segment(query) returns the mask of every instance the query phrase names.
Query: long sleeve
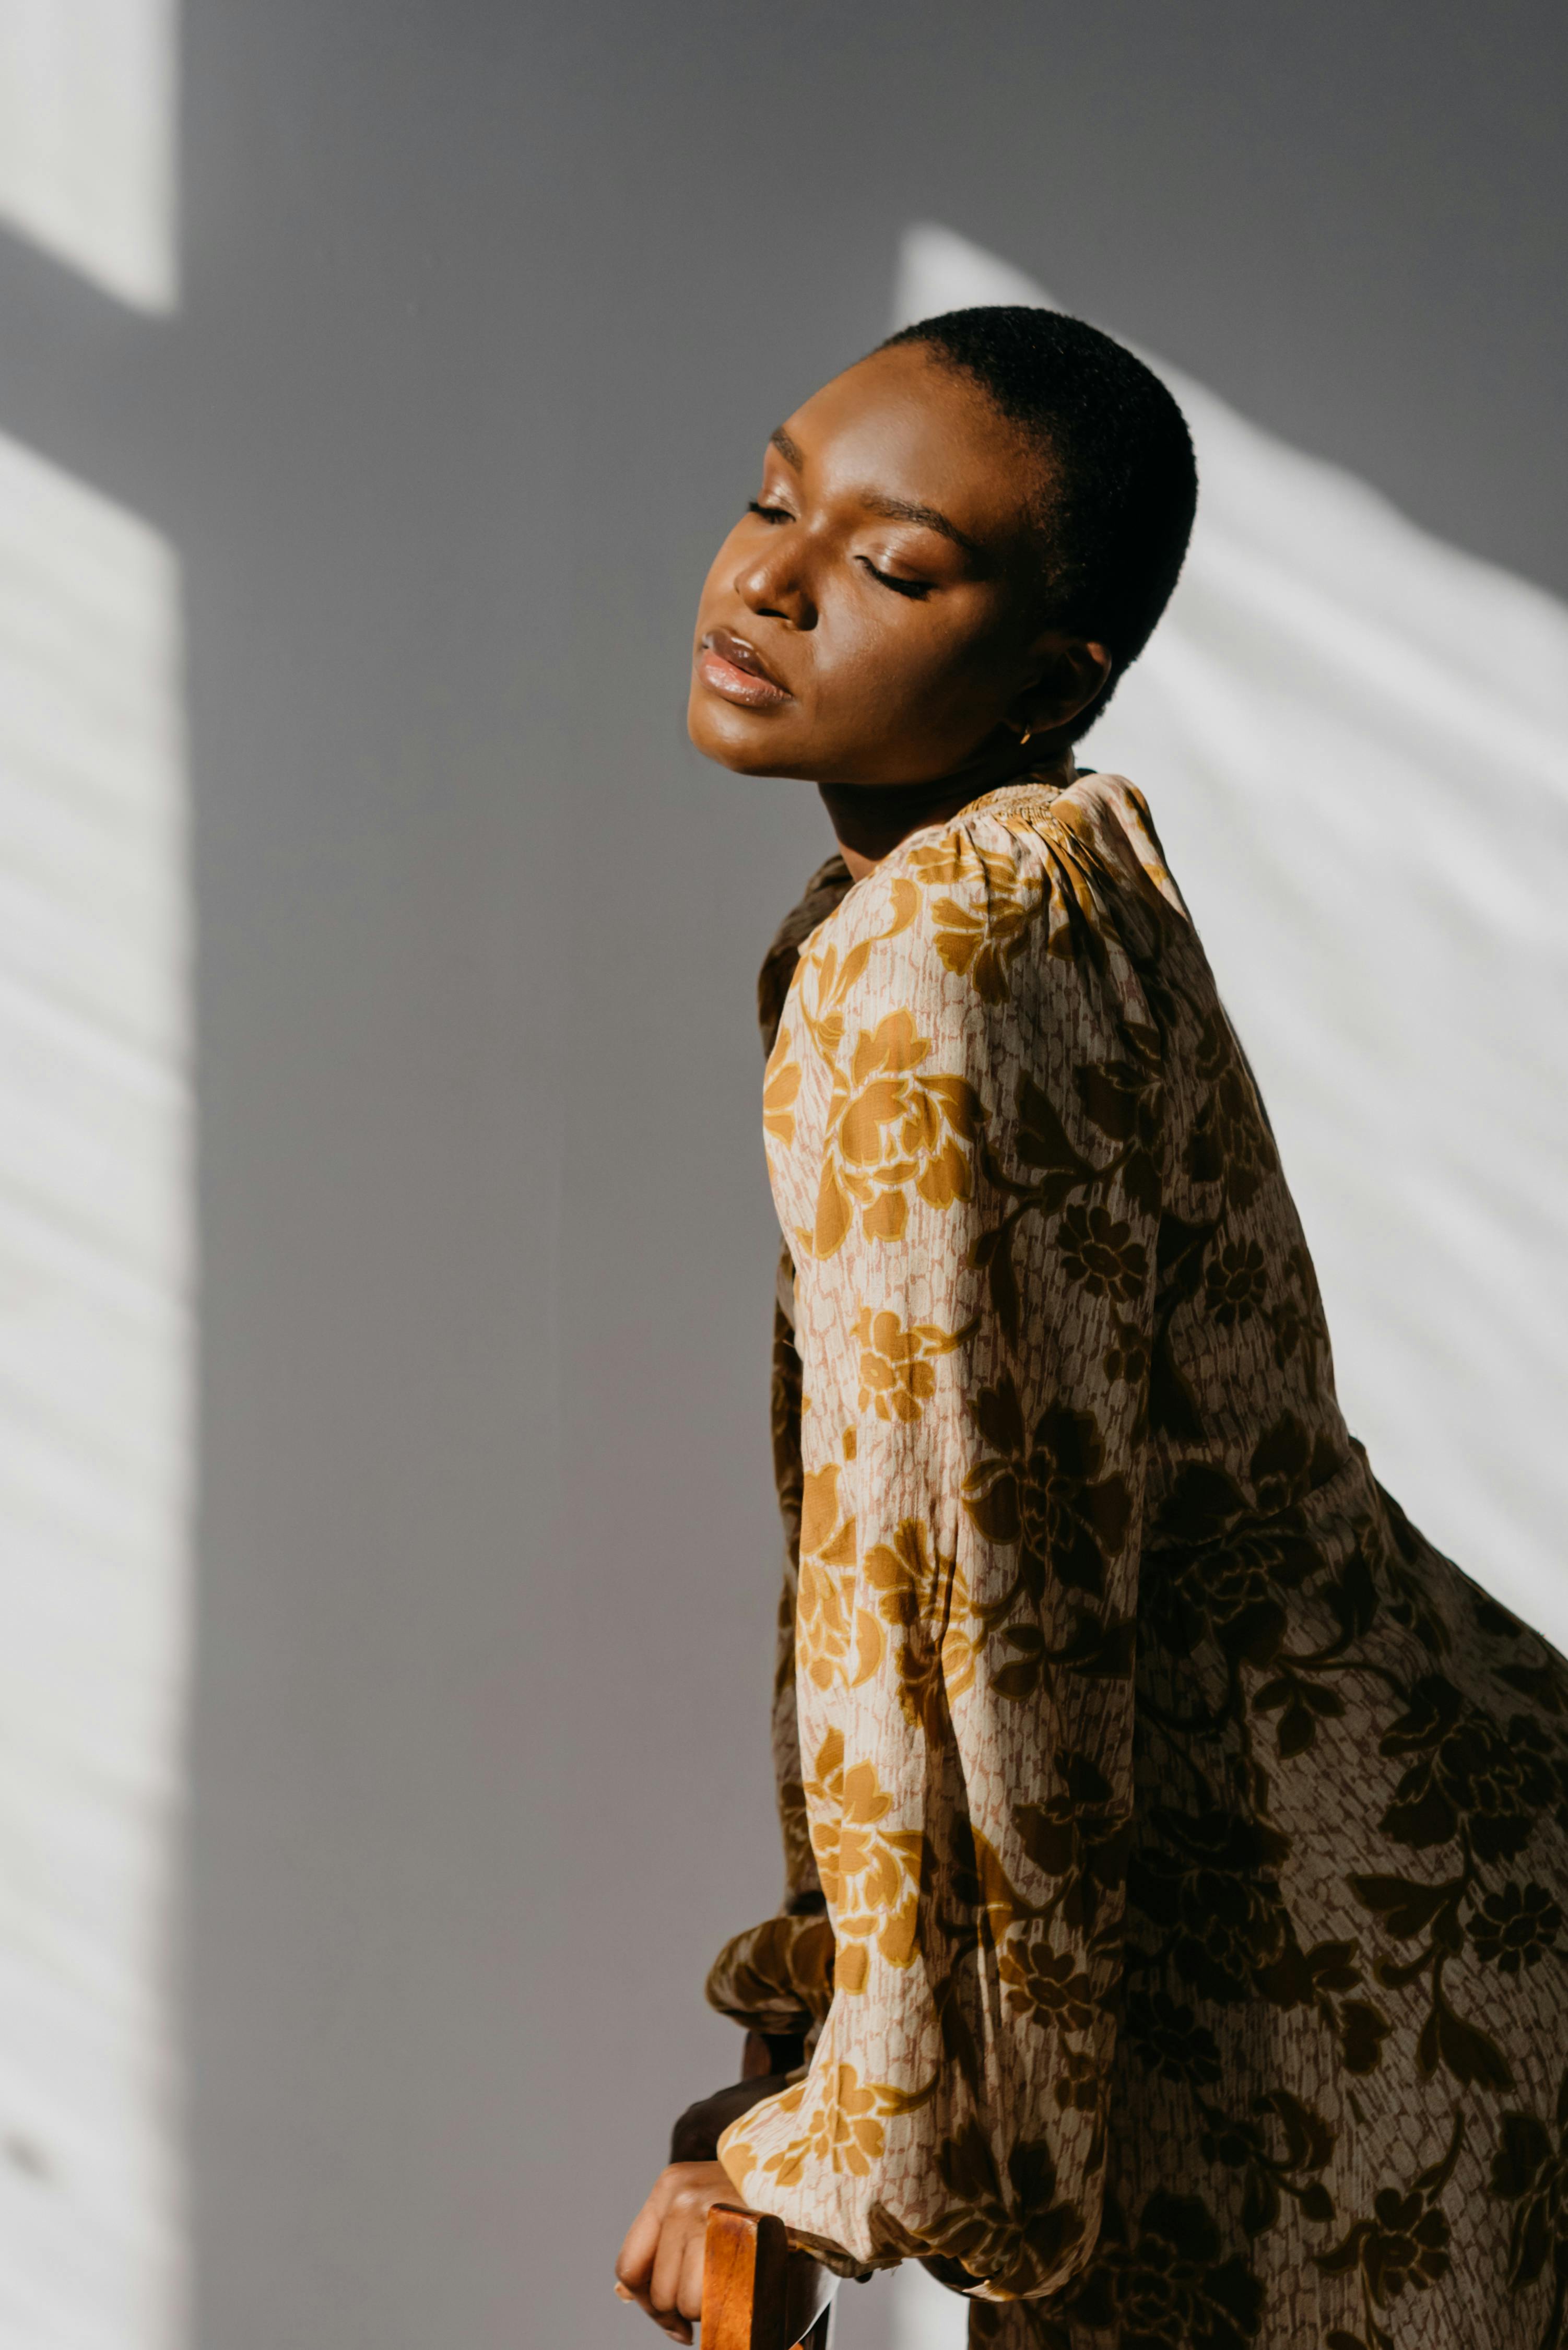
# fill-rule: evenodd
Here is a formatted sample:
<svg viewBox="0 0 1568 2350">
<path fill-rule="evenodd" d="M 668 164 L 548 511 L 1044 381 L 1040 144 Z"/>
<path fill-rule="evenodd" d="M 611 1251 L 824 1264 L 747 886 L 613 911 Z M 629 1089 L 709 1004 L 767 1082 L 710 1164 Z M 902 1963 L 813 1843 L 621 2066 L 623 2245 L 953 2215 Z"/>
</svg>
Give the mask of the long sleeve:
<svg viewBox="0 0 1568 2350">
<path fill-rule="evenodd" d="M 771 2036 L 806 2037 L 816 2030 L 831 2004 L 834 1945 L 808 1830 L 801 1760 L 795 1683 L 796 1618 L 803 1481 L 801 1445 L 801 1374 L 794 1333 L 793 1260 L 786 1245 L 781 1253 L 775 1281 L 770 1396 L 770 1428 L 775 1488 L 784 1540 L 771 1720 L 773 1765 L 784 1855 L 784 1897 L 778 1912 L 729 1939 L 710 1969 L 704 1992 L 710 2004 L 742 2025 Z M 764 1053 L 771 1053 L 803 940 L 836 909 L 851 886 L 847 869 L 836 854 L 817 869 L 775 935 L 758 975 L 757 1009 Z M 764 1126 L 781 1132 L 793 1131 L 793 1080 L 787 1072 L 769 1084 L 764 1101 Z"/>
<path fill-rule="evenodd" d="M 818 2027 L 831 2003 L 834 1943 L 809 1834 L 800 1748 L 795 1667 L 803 1473 L 801 1453 L 801 1376 L 793 1321 L 793 1269 L 786 1251 L 780 1263 L 774 1306 L 770 1409 L 774 1477 L 784 1543 L 778 1614 L 771 1723 L 773 1762 L 784 1865 L 784 1899 L 778 1912 L 730 1939 L 714 1960 L 704 1989 L 709 2003 L 732 2020 L 766 2035 L 804 2038 Z"/>
<path fill-rule="evenodd" d="M 1073 827 L 971 812 L 949 833 L 917 835 L 807 941 L 770 1064 L 770 1167 L 790 1253 L 803 1392 L 797 1669 L 805 1803 L 836 1951 L 833 2001 L 805 2079 L 743 2116 L 722 2141 L 722 2158 L 749 2201 L 868 2264 L 934 2256 L 952 2281 L 996 2299 L 1053 2292 L 1088 2257 L 1098 2229 L 1131 1787 L 1131 1669 L 1160 1169 L 1158 1034 Z"/>
</svg>

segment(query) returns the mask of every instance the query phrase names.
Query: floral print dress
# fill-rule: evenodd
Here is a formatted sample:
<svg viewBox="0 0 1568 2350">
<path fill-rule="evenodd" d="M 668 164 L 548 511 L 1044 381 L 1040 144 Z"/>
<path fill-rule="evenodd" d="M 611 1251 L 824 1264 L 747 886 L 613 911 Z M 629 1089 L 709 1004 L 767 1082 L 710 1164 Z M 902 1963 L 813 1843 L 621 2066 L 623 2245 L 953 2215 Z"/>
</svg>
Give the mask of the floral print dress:
<svg viewBox="0 0 1568 2350">
<path fill-rule="evenodd" d="M 739 2190 L 857 2271 L 918 2257 L 972 2301 L 971 2341 L 1082 2350 L 1559 2350 L 1568 2340 L 1568 1680 L 1562 1659 L 1424 1542 L 1381 1488 L 1339 1413 L 1315 1278 L 1261 1101 L 1139 794 L 1115 775 L 1011 785 L 906 841 L 857 886 L 830 859 L 781 932 L 763 974 L 766 1139 L 784 1248 L 775 1329 L 774 1440 L 787 1548 L 774 1725 L 787 1882 L 779 1914 L 729 1944 L 709 1979 L 714 2004 L 767 2034 L 808 2033 L 805 2070 L 725 2132 L 720 2153 Z"/>
</svg>

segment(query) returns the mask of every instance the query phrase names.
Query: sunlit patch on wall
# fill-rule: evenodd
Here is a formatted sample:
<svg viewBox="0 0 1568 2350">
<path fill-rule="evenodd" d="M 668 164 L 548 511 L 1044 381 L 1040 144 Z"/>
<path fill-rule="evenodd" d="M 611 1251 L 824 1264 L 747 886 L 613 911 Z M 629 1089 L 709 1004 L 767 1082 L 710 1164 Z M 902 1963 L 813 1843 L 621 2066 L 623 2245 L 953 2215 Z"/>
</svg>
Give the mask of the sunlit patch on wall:
<svg viewBox="0 0 1568 2350">
<path fill-rule="evenodd" d="M 128 303 L 152 312 L 173 309 L 177 297 L 175 142 L 178 0 L 0 0 L 0 221 Z"/>
<path fill-rule="evenodd" d="M 169 546 L 144 524 L 0 436 L 0 2344 L 7 2350 L 68 2342 L 88 2350 L 167 2350 L 181 2335 L 183 2282 L 169 1950 L 189 1601 L 192 1454 L 192 1264 L 185 762 L 182 740 L 179 569 Z"/>
</svg>

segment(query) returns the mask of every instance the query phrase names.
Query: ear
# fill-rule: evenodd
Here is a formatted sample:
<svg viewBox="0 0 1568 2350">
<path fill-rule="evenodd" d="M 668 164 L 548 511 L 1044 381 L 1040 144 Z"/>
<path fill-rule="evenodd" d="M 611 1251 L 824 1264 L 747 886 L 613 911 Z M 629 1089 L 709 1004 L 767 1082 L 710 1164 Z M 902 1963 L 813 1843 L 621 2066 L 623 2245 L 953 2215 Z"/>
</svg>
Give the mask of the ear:
<svg viewBox="0 0 1568 2350">
<path fill-rule="evenodd" d="M 1115 665 L 1105 645 L 1052 630 L 1043 633 L 1030 649 L 1033 678 L 1008 709 L 1007 723 L 1012 728 L 1042 737 L 1070 724 L 1105 689 Z"/>
</svg>

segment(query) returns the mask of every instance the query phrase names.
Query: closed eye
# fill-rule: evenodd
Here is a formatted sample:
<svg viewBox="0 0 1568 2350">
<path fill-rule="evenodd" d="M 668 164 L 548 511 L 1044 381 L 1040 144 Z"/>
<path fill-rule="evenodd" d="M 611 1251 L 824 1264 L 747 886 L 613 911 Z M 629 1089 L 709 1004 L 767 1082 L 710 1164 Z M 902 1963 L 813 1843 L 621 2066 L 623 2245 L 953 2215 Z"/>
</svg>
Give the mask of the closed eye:
<svg viewBox="0 0 1568 2350">
<path fill-rule="evenodd" d="M 930 592 L 929 583 L 905 579 L 882 570 L 864 556 L 859 560 L 867 571 L 882 585 L 899 595 L 914 600 L 924 599 Z M 796 519 L 792 510 L 784 506 L 769 504 L 754 499 L 748 502 L 747 511 L 771 525 Z"/>
<path fill-rule="evenodd" d="M 871 576 L 886 587 L 901 596 L 918 600 L 926 598 L 930 591 L 929 582 L 905 579 L 879 569 L 867 556 L 858 558 Z"/>
</svg>

